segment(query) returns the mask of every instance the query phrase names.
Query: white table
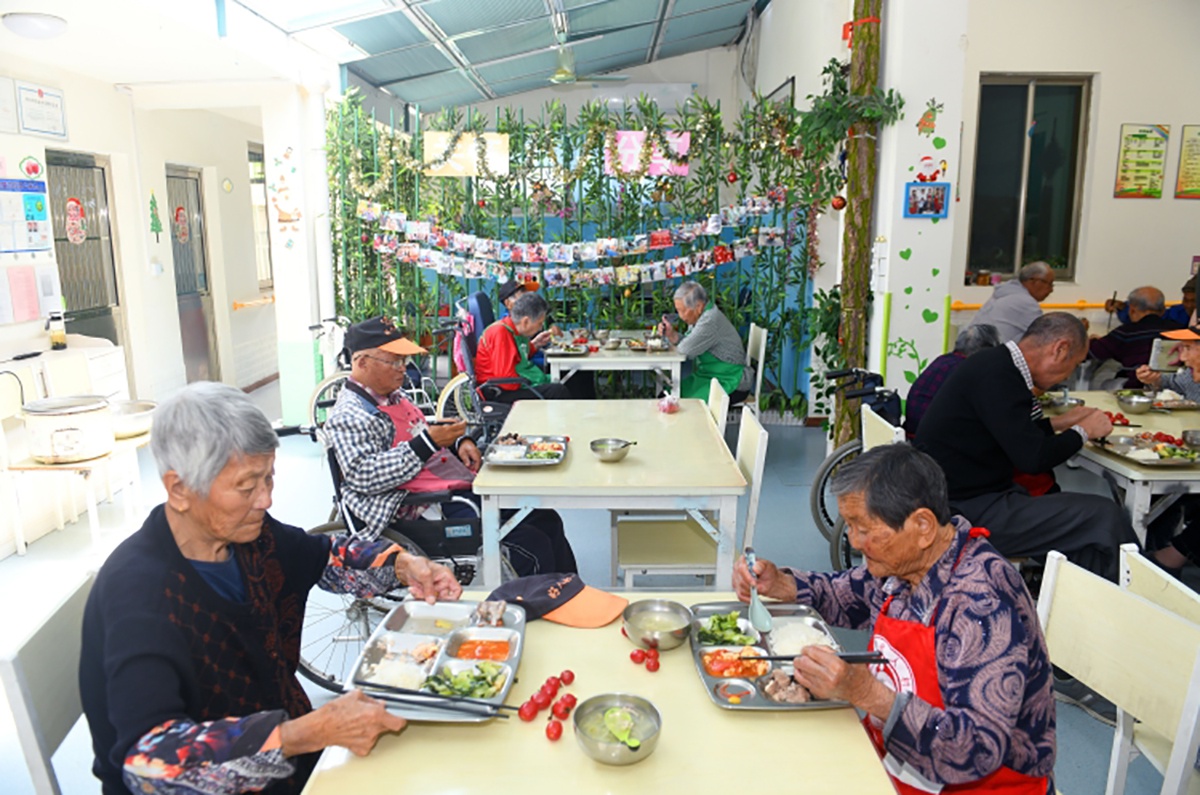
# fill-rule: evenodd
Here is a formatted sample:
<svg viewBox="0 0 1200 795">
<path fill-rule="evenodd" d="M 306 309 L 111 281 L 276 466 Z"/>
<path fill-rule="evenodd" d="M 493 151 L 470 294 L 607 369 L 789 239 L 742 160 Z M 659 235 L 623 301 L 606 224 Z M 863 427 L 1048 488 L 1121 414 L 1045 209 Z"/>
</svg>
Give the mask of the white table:
<svg viewBox="0 0 1200 795">
<path fill-rule="evenodd" d="M 1088 444 L 1073 458 L 1083 468 L 1101 476 L 1124 491 L 1124 503 L 1139 541 L 1145 543 L 1146 527 L 1181 496 L 1200 492 L 1200 465 L 1180 467 L 1145 466 Z M 1168 414 L 1153 412 L 1134 415 L 1125 413 L 1130 422 L 1143 427 L 1126 429 L 1116 426 L 1113 433 L 1124 434 L 1161 431 L 1179 437 L 1184 429 L 1200 428 L 1200 411 L 1175 411 Z M 1099 391 L 1071 393 L 1085 401 L 1085 405 L 1115 413 L 1121 410 L 1112 394 Z"/>
<path fill-rule="evenodd" d="M 667 370 L 670 374 L 670 383 L 677 391 L 681 381 L 682 364 L 687 358 L 675 349 L 656 352 L 634 351 L 624 346 L 624 337 L 614 332 L 613 338 L 621 339 L 623 347 L 613 350 L 607 350 L 602 346 L 598 351 L 580 355 L 569 355 L 547 351 L 546 356 L 552 381 L 560 381 L 577 371 L 593 371 L 638 370 L 656 372 L 659 392 L 663 389 L 662 378 Z"/>
<path fill-rule="evenodd" d="M 500 585 L 499 540 L 531 510 L 540 508 L 657 511 L 686 511 L 717 540 L 716 589 L 730 589 L 736 537 L 737 500 L 747 487 L 745 480 L 703 401 L 683 400 L 676 414 L 659 413 L 656 399 L 579 401 L 561 400 L 526 400 L 515 403 L 502 431 L 533 435 L 565 435 L 571 439 L 565 461 L 555 466 L 522 467 L 483 465 L 472 487 L 482 499 L 483 561 L 484 584 L 490 589 Z M 603 463 L 588 449 L 590 440 L 603 437 L 618 437 L 638 442 L 622 462 Z M 501 526 L 500 509 L 517 509 L 517 513 Z M 702 512 L 715 512 L 718 526 L 714 529 Z"/>
<path fill-rule="evenodd" d="M 709 701 L 694 667 L 688 644 L 662 654 L 660 671 L 652 673 L 628 661 L 633 646 L 620 634 L 620 621 L 600 629 L 580 630 L 540 620 L 529 623 L 517 681 L 507 702 L 518 706 L 548 677 L 569 668 L 576 673 L 576 681 L 566 689 L 581 701 L 600 693 L 623 692 L 646 696 L 659 711 L 664 723 L 657 746 L 647 759 L 626 767 L 606 766 L 589 759 L 577 745 L 569 717 L 562 739 L 551 743 L 545 736 L 546 712 L 529 724 L 514 718 L 477 724 L 411 723 L 398 735 L 384 735 L 368 756 L 359 758 L 342 748 L 326 749 L 303 795 L 337 795 L 403 792 L 424 795 L 537 795 L 566 792 L 576 795 L 654 792 L 665 794 L 779 790 L 762 782 L 792 782 L 795 789 L 808 795 L 894 795 L 893 788 L 853 709 L 780 712 L 739 712 L 720 709 Z M 734 598 L 731 594 L 707 592 L 654 594 L 688 604 Z M 737 785 L 739 775 L 759 783 Z"/>
</svg>

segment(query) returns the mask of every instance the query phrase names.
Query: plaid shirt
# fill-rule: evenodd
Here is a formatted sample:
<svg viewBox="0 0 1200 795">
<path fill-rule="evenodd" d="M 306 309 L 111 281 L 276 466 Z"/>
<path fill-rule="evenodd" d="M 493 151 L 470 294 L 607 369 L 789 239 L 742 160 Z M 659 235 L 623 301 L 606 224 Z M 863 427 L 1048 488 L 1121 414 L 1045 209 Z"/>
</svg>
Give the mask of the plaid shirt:
<svg viewBox="0 0 1200 795">
<path fill-rule="evenodd" d="M 391 418 L 369 405 L 354 390 L 342 389 L 324 427 L 343 474 L 341 497 L 348 509 L 366 524 L 358 533 L 376 539 L 386 526 L 396 518 L 409 519 L 420 515 L 426 506 L 402 506 L 407 493 L 402 487 L 416 476 L 438 448 L 423 428 L 410 442 L 392 447 L 395 431 Z M 379 405 L 397 405 L 408 399 L 401 390 L 384 397 L 371 393 Z"/>
<path fill-rule="evenodd" d="M 950 352 L 936 358 L 921 372 L 911 386 L 905 402 L 905 415 L 904 426 L 907 434 L 910 438 L 915 436 L 920 422 L 937 392 L 948 377 L 966 358 L 962 353 Z"/>
<path fill-rule="evenodd" d="M 1034 386 L 1032 375 L 1027 362 L 1016 342 L 1010 341 L 1004 344 L 1009 351 L 1015 365 L 1021 373 L 1028 388 L 1033 392 Z M 1042 419 L 1044 415 L 1039 401 L 1034 397 L 1031 414 L 1031 418 L 1035 421 Z M 1078 434 L 1085 443 L 1090 439 L 1087 433 L 1080 425 L 1076 424 L 1069 429 Z"/>
</svg>

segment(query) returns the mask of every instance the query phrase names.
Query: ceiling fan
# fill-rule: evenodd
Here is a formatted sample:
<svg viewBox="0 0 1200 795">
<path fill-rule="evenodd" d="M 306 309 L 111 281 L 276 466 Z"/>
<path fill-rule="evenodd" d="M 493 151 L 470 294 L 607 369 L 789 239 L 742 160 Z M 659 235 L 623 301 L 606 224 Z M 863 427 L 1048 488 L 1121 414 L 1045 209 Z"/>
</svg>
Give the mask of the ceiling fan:
<svg viewBox="0 0 1200 795">
<path fill-rule="evenodd" d="M 630 79 L 625 75 L 593 75 L 577 76 L 575 68 L 575 56 L 572 48 L 564 43 L 560 43 L 557 49 L 557 68 L 548 79 L 553 85 L 570 85 L 579 82 L 622 82 Z"/>
</svg>

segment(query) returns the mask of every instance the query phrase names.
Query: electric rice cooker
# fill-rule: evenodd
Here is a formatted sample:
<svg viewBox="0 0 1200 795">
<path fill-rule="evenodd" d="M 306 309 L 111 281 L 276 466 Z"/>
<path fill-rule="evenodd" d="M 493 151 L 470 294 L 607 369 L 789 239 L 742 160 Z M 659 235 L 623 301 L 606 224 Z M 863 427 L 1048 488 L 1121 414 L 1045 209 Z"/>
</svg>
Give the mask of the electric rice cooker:
<svg viewBox="0 0 1200 795">
<path fill-rule="evenodd" d="M 77 462 L 101 457 L 111 452 L 115 441 L 113 423 L 108 402 L 105 398 L 97 396 L 75 396 L 40 399 L 24 404 L 22 414 L 27 430 L 30 456 L 39 462 L 52 464 Z"/>
</svg>

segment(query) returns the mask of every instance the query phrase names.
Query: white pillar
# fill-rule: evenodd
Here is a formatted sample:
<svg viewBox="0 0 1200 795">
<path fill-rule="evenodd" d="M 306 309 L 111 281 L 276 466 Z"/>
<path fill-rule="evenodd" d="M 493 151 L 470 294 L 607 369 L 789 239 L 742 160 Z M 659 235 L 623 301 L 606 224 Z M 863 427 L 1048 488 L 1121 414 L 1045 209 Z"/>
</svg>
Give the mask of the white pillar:
<svg viewBox="0 0 1200 795">
<path fill-rule="evenodd" d="M 954 225 L 969 223 L 969 202 L 956 200 L 961 164 L 960 139 L 968 5 L 960 0 L 889 0 L 883 8 L 883 43 L 882 86 L 899 91 L 906 103 L 904 119 L 883 129 L 880 136 L 881 158 L 876 201 L 877 235 L 873 273 L 874 308 L 870 332 L 870 368 L 886 368 L 887 385 L 906 389 L 923 365 L 945 352 L 949 335 L 950 276 Z M 915 182 L 927 156 L 938 173 L 936 181 L 951 183 L 946 198 L 948 217 L 940 219 L 904 217 L 906 183 Z M 930 99 L 941 105 L 930 129 L 924 118 Z"/>
</svg>

